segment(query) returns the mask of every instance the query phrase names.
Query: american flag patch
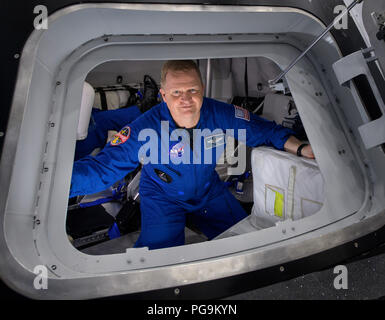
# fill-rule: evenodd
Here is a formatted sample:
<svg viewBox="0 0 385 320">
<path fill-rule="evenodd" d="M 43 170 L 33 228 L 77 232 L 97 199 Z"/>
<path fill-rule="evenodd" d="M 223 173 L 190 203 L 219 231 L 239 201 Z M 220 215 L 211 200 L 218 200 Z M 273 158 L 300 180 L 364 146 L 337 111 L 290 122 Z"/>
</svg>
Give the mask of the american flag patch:
<svg viewBox="0 0 385 320">
<path fill-rule="evenodd" d="M 235 111 L 235 118 L 244 119 L 242 120 L 250 121 L 250 116 L 249 111 L 241 107 L 234 105 Z"/>
</svg>

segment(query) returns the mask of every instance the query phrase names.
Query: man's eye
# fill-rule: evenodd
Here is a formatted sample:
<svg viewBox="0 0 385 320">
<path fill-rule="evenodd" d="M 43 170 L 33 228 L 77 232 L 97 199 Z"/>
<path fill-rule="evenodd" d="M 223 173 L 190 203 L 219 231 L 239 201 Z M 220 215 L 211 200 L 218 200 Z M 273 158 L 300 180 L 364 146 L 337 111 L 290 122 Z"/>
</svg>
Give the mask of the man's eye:
<svg viewBox="0 0 385 320">
<path fill-rule="evenodd" d="M 199 91 L 196 89 L 191 89 L 189 91 L 191 94 L 195 94 Z"/>
<path fill-rule="evenodd" d="M 172 95 L 176 96 L 180 96 L 181 95 L 181 91 L 177 90 L 173 91 L 172 90 Z"/>
</svg>

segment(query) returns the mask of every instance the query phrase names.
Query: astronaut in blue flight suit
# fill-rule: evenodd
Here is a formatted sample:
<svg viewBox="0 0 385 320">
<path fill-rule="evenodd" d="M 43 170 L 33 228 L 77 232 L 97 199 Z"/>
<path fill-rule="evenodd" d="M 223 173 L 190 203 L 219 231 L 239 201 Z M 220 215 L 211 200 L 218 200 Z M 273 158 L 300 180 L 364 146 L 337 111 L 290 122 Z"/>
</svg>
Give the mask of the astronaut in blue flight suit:
<svg viewBox="0 0 385 320">
<path fill-rule="evenodd" d="M 143 165 L 139 189 L 142 220 L 141 233 L 134 247 L 148 247 L 154 249 L 175 246 L 184 244 L 184 230 L 187 216 L 210 240 L 247 216 L 242 207 L 220 180 L 215 170 L 216 163 L 224 146 L 224 137 L 217 133 L 232 129 L 234 137 L 243 141 L 250 146 L 266 145 L 314 159 L 311 146 L 303 144 L 292 135 L 293 131 L 261 118 L 239 107 L 203 97 L 203 85 L 199 70 L 193 61 L 185 61 L 169 61 L 164 64 L 162 70 L 160 91 L 163 101 L 122 129 L 104 149 L 95 157 L 86 157 L 74 163 L 70 197 L 101 191 L 120 179 L 139 165 L 139 160 L 150 153 L 150 162 Z M 212 161 L 203 160 L 208 152 L 212 153 Z M 247 135 L 237 136 L 241 131 L 237 129 L 244 129 Z M 172 136 L 174 132 L 182 133 L 178 138 Z M 150 132 L 156 135 L 152 140 Z"/>
</svg>

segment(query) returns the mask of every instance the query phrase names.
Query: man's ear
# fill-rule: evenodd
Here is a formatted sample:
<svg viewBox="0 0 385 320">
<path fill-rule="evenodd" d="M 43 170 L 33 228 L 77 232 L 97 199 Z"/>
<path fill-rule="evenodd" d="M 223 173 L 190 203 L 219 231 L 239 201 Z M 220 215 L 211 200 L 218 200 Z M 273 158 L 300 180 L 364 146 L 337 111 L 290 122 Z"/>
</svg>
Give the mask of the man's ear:
<svg viewBox="0 0 385 320">
<path fill-rule="evenodd" d="M 165 93 L 163 89 L 161 88 L 160 87 L 159 91 L 161 95 L 162 99 L 165 103 L 167 103 L 165 97 Z"/>
</svg>

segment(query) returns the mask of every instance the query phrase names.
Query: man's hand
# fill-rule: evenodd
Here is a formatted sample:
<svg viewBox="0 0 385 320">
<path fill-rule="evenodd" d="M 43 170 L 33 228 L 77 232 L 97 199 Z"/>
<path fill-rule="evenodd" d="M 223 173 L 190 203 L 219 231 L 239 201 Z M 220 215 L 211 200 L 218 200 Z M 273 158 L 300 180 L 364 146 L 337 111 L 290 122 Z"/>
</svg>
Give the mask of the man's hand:
<svg viewBox="0 0 385 320">
<path fill-rule="evenodd" d="M 289 138 L 284 145 L 285 152 L 286 151 L 287 151 L 293 154 L 297 155 L 297 151 L 302 142 L 293 136 L 290 136 Z M 301 153 L 302 156 L 311 159 L 315 159 L 315 158 L 314 154 L 310 145 L 306 145 L 306 146 L 302 148 Z"/>
</svg>

